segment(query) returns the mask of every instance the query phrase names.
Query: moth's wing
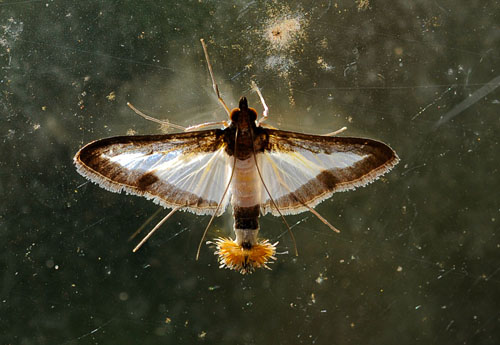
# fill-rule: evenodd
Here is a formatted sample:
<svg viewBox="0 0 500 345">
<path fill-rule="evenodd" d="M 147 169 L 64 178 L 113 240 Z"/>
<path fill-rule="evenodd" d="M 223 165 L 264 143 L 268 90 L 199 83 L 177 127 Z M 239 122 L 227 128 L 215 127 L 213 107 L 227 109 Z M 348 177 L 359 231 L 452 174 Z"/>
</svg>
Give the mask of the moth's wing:
<svg viewBox="0 0 500 345">
<path fill-rule="evenodd" d="M 283 214 L 296 214 L 309 210 L 303 204 L 313 207 L 322 201 L 332 196 L 334 192 L 350 190 L 370 183 L 393 168 L 398 163 L 399 159 L 395 152 L 386 144 L 370 139 L 311 135 L 270 129 L 262 129 L 267 141 L 262 151 L 257 154 L 259 165 L 264 182 L 277 206 Z M 275 215 L 280 215 L 273 206 L 265 188 L 262 188 L 261 205 L 261 210 L 263 214 L 271 212 Z"/>
<path fill-rule="evenodd" d="M 79 173 L 106 189 L 115 192 L 123 191 L 151 199 L 155 202 L 169 208 L 180 207 L 196 214 L 214 214 L 230 178 L 232 167 L 232 159 L 226 154 L 222 130 L 202 131 L 162 135 L 116 137 L 95 141 L 82 148 L 74 157 L 74 162 Z M 227 194 L 219 210 L 218 215 L 223 213 L 231 197 Z"/>
</svg>

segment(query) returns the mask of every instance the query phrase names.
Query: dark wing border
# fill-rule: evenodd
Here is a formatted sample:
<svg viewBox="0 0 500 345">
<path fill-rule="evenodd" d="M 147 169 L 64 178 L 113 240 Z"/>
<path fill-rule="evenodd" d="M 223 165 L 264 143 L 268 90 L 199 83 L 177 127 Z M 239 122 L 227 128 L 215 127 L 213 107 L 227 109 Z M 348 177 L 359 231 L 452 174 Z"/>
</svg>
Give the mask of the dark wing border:
<svg viewBox="0 0 500 345">
<path fill-rule="evenodd" d="M 368 155 L 368 157 L 348 167 L 322 170 L 313 180 L 305 181 L 303 185 L 287 194 L 275 199 L 277 205 L 284 214 L 295 214 L 307 211 L 321 202 L 330 197 L 336 192 L 351 190 L 369 184 L 392 169 L 399 161 L 399 157 L 393 149 L 384 143 L 372 139 L 351 137 L 333 137 L 314 135 L 271 129 L 264 129 L 265 137 L 262 141 L 266 143 L 261 151 L 264 155 L 275 152 L 293 152 L 305 150 L 315 153 L 333 154 L 340 152 L 349 152 L 361 155 Z M 272 212 L 276 216 L 280 215 L 272 205 L 269 198 L 261 204 L 262 213 Z"/>
<path fill-rule="evenodd" d="M 120 165 L 109 161 L 104 162 L 100 157 L 111 146 L 115 146 L 114 153 L 127 152 L 127 147 L 131 146 L 145 153 L 159 151 L 169 142 L 173 150 L 182 150 L 182 154 L 201 152 L 213 153 L 225 146 L 223 130 L 217 129 L 160 135 L 124 136 L 111 137 L 94 141 L 81 148 L 74 157 L 74 163 L 79 173 L 108 191 L 119 193 L 124 191 L 128 194 L 142 196 L 152 200 L 156 203 L 169 208 L 179 207 L 199 215 L 208 214 L 213 214 L 220 200 L 207 200 L 197 195 L 180 190 L 173 185 L 160 180 L 153 174 L 124 172 Z M 218 213 L 220 214 L 225 210 L 221 209 Z"/>
</svg>

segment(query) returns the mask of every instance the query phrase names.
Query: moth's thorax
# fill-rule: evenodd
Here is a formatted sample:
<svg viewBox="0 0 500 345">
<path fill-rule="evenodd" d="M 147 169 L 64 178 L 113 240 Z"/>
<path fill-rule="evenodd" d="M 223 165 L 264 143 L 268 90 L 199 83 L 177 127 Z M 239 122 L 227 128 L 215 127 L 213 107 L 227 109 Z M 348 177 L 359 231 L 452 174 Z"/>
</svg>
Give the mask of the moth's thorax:
<svg viewBox="0 0 500 345">
<path fill-rule="evenodd" d="M 257 112 L 254 108 L 249 108 L 245 96 L 240 99 L 239 107 L 232 110 L 230 115 L 231 125 L 223 130 L 224 142 L 226 146 L 226 153 L 230 156 L 235 156 L 239 160 L 246 160 L 252 157 L 254 153 L 260 153 L 267 147 L 269 139 L 268 135 L 264 129 L 257 125 Z"/>
<path fill-rule="evenodd" d="M 256 131 L 256 124 L 255 120 L 256 116 L 256 112 L 252 109 L 246 108 L 248 109 L 236 109 L 232 111 L 231 116 L 232 121 L 231 125 L 233 128 L 233 134 L 236 150 L 236 155 L 238 159 L 245 160 L 253 154 L 253 144 Z"/>
</svg>

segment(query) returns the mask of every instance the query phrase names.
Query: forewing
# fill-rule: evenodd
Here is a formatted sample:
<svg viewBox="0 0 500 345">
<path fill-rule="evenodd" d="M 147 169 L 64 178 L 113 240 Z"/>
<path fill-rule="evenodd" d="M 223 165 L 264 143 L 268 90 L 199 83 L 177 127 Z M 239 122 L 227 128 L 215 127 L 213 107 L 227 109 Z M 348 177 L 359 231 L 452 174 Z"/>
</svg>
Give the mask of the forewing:
<svg viewBox="0 0 500 345">
<path fill-rule="evenodd" d="M 145 197 L 166 207 L 172 208 L 180 206 L 184 209 L 197 214 L 214 214 L 230 178 L 232 165 L 228 162 L 232 159 L 225 152 L 222 130 L 203 131 L 151 136 L 127 136 L 110 138 L 96 141 L 85 146 L 75 156 L 74 161 L 79 173 L 106 189 L 115 192 L 124 192 Z M 228 204 L 229 196 L 227 194 L 217 214 L 222 214 Z"/>
<path fill-rule="evenodd" d="M 293 214 L 308 211 L 308 206 L 313 207 L 322 201 L 332 196 L 334 192 L 350 190 L 368 184 L 387 172 L 398 163 L 399 159 L 394 151 L 385 144 L 371 139 L 321 136 L 266 129 L 268 141 L 262 152 L 258 154 L 258 160 L 264 182 L 277 206 L 283 214 Z M 275 215 L 279 215 L 272 203 L 266 190 L 263 187 L 261 208 L 263 215 L 270 211 Z"/>
</svg>

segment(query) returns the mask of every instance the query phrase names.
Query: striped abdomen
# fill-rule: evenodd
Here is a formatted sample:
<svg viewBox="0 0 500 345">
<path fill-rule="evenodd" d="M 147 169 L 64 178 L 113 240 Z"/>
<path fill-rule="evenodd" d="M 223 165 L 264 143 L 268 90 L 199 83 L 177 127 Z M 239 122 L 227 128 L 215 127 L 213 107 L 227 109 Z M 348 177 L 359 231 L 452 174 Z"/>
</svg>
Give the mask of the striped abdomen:
<svg viewBox="0 0 500 345">
<path fill-rule="evenodd" d="M 251 248 L 257 241 L 257 237 L 259 230 L 259 226 L 258 219 L 260 214 L 261 192 L 261 183 L 255 163 L 254 157 L 252 156 L 244 160 L 237 159 L 233 179 L 231 183 L 231 190 L 232 196 L 231 203 L 233 207 L 234 223 L 234 228 L 236 236 L 236 242 L 241 246 L 245 248 Z"/>
</svg>

